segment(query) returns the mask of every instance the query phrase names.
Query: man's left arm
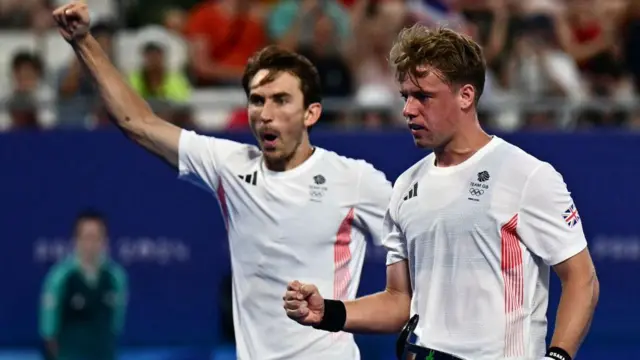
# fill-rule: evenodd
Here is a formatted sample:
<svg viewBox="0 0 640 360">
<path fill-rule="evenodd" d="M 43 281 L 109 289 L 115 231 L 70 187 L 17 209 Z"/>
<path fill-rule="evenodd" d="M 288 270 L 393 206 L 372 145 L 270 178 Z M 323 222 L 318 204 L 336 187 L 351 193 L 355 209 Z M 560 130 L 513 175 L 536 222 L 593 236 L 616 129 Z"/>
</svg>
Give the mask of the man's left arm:
<svg viewBox="0 0 640 360">
<path fill-rule="evenodd" d="M 525 246 L 554 269 L 562 282 L 562 292 L 558 309 L 555 329 L 547 356 L 551 359 L 566 360 L 574 357 L 588 331 L 599 296 L 599 287 L 594 265 L 587 247 L 587 243 L 582 227 L 582 219 L 562 177 L 553 167 L 545 163 L 540 166 L 530 175 L 522 195 L 518 225 L 518 232 Z"/>
<path fill-rule="evenodd" d="M 564 349 L 571 354 L 575 355 L 581 342 L 587 334 L 599 296 L 599 285 L 594 266 L 588 250 L 586 249 L 575 256 L 554 266 L 554 270 L 558 275 L 562 284 L 562 291 L 556 319 L 556 326 L 550 346 Z"/>
<path fill-rule="evenodd" d="M 384 173 L 376 169 L 371 165 L 363 161 L 358 181 L 358 187 L 357 206 L 355 210 L 355 220 L 354 225 L 360 228 L 364 233 L 369 235 L 374 245 L 378 246 L 382 246 L 382 238 L 383 222 L 386 211 L 389 204 L 392 192 L 392 185 L 387 179 Z"/>
</svg>

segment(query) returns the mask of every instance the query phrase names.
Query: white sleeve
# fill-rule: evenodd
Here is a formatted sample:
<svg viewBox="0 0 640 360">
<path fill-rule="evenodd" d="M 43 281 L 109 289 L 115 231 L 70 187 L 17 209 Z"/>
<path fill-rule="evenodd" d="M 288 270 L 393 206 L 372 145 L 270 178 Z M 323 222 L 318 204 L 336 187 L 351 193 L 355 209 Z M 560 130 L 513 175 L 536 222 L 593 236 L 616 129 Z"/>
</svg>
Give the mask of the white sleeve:
<svg viewBox="0 0 640 360">
<path fill-rule="evenodd" d="M 208 136 L 200 135 L 192 131 L 182 130 L 179 143 L 179 178 L 188 181 L 209 191 L 215 193 L 219 185 L 220 171 L 223 166 L 226 159 L 231 153 L 238 150 L 246 145 L 228 140 L 216 138 Z"/>
<path fill-rule="evenodd" d="M 523 191 L 517 229 L 523 243 L 531 252 L 538 256 L 547 264 L 552 266 L 562 262 L 574 256 L 586 248 L 587 244 L 578 210 L 562 177 L 551 165 L 543 162 L 529 177 Z"/>
<path fill-rule="evenodd" d="M 389 203 L 392 191 L 392 186 L 383 173 L 364 161 L 360 172 L 358 184 L 358 200 L 356 212 L 356 217 L 358 224 L 363 230 L 369 234 L 374 244 L 378 246 L 382 245 L 382 234 L 384 213 Z"/>
<path fill-rule="evenodd" d="M 399 197 L 396 191 L 401 188 L 402 181 L 399 178 L 394 185 L 394 193 L 393 193 L 385 214 L 383 222 L 382 242 L 387 251 L 387 265 L 390 265 L 408 258 L 407 244 L 406 239 L 397 221 L 398 209 L 398 201 Z"/>
</svg>

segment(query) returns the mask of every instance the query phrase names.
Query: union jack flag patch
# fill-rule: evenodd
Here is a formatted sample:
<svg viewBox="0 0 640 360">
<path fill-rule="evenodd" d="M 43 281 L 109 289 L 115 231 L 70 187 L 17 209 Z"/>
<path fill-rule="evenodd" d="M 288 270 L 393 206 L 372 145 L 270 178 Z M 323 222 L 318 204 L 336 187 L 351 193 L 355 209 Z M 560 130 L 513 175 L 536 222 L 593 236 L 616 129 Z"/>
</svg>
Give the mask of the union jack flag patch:
<svg viewBox="0 0 640 360">
<path fill-rule="evenodd" d="M 574 204 L 572 203 L 570 207 L 566 210 L 564 211 L 563 216 L 564 219 L 567 225 L 571 228 L 572 228 L 580 221 L 580 217 L 576 208 Z"/>
</svg>

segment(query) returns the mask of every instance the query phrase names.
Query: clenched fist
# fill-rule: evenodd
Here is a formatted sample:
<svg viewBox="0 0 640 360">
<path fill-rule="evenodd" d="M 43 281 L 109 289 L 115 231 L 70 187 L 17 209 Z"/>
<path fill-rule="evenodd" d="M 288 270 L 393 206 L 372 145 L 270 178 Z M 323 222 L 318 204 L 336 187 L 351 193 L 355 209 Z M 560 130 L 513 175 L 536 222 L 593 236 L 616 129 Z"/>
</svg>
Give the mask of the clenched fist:
<svg viewBox="0 0 640 360">
<path fill-rule="evenodd" d="M 89 33 L 90 20 L 89 11 L 87 6 L 85 3 L 78 1 L 74 1 L 56 9 L 53 13 L 53 17 L 57 24 L 59 31 L 63 38 L 69 42 L 72 42 L 83 38 Z"/>
<path fill-rule="evenodd" d="M 288 284 L 287 290 L 283 298 L 284 302 L 284 308 L 288 317 L 303 325 L 310 326 L 319 324 L 323 318 L 324 314 L 324 300 L 320 294 L 316 286 L 311 284 L 303 284 L 296 280 Z"/>
</svg>

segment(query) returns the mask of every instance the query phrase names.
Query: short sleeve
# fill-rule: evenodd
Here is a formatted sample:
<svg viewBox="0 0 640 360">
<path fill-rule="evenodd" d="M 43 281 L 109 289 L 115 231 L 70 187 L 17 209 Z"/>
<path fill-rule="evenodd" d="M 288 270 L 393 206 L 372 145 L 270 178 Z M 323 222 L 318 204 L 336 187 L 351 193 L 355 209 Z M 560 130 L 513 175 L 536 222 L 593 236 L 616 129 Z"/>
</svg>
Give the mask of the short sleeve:
<svg viewBox="0 0 640 360">
<path fill-rule="evenodd" d="M 369 234 L 374 244 L 380 246 L 382 243 L 382 231 L 384 214 L 390 200 L 392 189 L 391 184 L 383 173 L 364 161 L 360 175 L 359 186 L 358 190 L 359 194 L 358 198 L 357 219 L 360 224 Z"/>
<path fill-rule="evenodd" d="M 394 186 L 392 195 L 383 220 L 382 243 L 387 251 L 387 265 L 390 265 L 408 258 L 407 244 L 406 239 L 398 223 L 398 189 L 404 189 L 402 178 L 401 176 L 396 182 Z"/>
<path fill-rule="evenodd" d="M 220 173 L 221 169 L 224 165 L 224 161 L 233 153 L 240 150 L 247 145 L 228 140 L 216 138 L 208 136 L 200 135 L 192 131 L 182 130 L 180 137 L 179 148 L 179 178 L 190 182 L 211 192 L 215 193 L 219 185 Z"/>
<path fill-rule="evenodd" d="M 408 258 L 406 240 L 395 219 L 390 209 L 387 209 L 383 222 L 382 241 L 383 245 L 387 250 L 387 265 L 390 265 Z"/>
<path fill-rule="evenodd" d="M 547 264 L 552 266 L 567 260 L 585 249 L 587 245 L 578 209 L 572 198 L 562 177 L 551 165 L 544 163 L 531 174 L 523 190 L 517 229 L 523 243 L 531 252 L 538 256 Z"/>
</svg>

